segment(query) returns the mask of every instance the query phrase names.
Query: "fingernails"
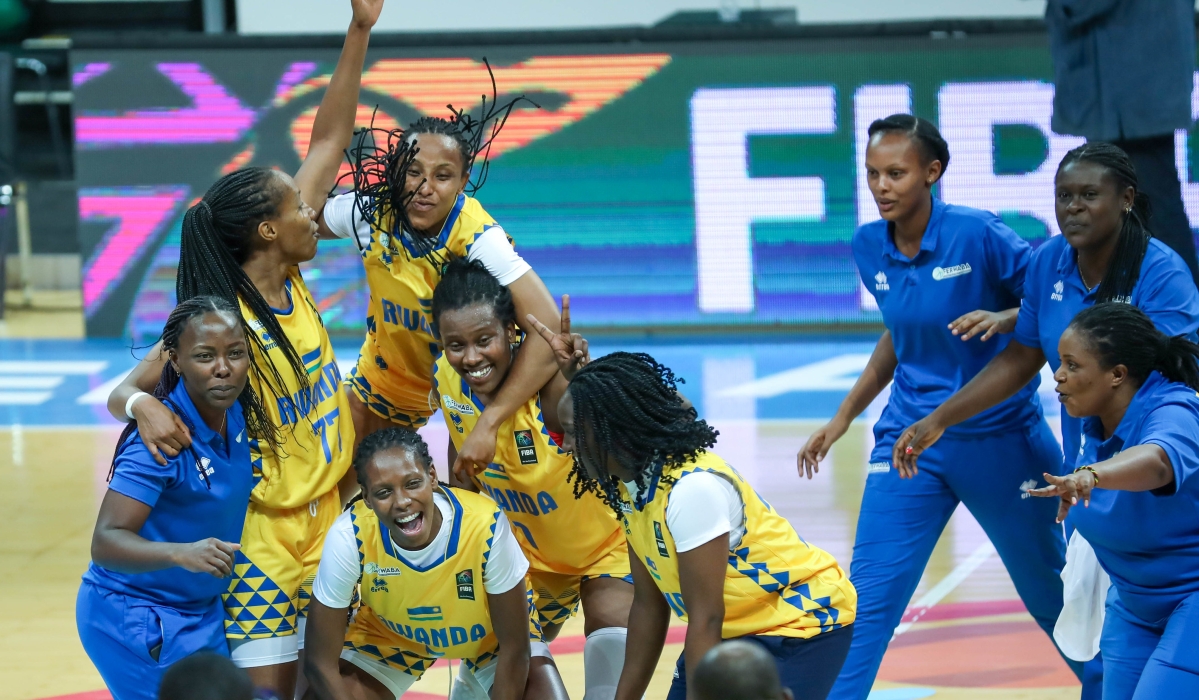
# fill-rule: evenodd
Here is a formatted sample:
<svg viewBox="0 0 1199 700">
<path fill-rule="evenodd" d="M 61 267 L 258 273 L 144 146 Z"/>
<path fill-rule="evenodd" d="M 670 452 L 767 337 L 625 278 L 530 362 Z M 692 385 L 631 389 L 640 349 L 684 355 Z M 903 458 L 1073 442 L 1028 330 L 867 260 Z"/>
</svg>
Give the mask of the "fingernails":
<svg viewBox="0 0 1199 700">
<path fill-rule="evenodd" d="M 905 454 L 911 454 L 913 451 L 913 449 L 910 445 L 905 448 Z"/>
</svg>

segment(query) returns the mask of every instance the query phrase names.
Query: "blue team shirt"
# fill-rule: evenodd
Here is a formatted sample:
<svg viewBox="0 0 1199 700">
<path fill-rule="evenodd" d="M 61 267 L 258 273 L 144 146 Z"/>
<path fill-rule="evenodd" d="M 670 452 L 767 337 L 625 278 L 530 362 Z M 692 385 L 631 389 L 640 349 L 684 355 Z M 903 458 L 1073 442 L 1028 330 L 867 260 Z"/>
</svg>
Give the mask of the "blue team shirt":
<svg viewBox="0 0 1199 700">
<path fill-rule="evenodd" d="M 1064 236 L 1056 236 L 1043 244 L 1033 255 L 1028 269 L 1025 294 L 1018 316 L 1013 339 L 1027 347 L 1041 349 L 1054 373 L 1059 369 L 1058 340 L 1078 312 L 1094 304 L 1098 287 L 1088 293 L 1083 283 L 1076 262 L 1076 255 Z M 1152 238 L 1142 263 L 1140 276 L 1131 296 L 1131 303 L 1145 313 L 1164 334 L 1171 335 L 1193 335 L 1199 326 L 1199 295 L 1189 271 L 1179 256 L 1158 240 Z M 1061 417 L 1063 451 L 1067 470 L 1074 469 L 1080 446 L 1081 421 L 1068 415 L 1063 410 Z"/>
<path fill-rule="evenodd" d="M 1093 547 L 1102 566 L 1109 573 L 1124 605 L 1143 619 L 1154 622 L 1165 617 L 1182 598 L 1199 591 L 1199 457 L 1199 397 L 1194 390 L 1154 372 L 1139 389 L 1111 438 L 1104 440 L 1102 424 L 1097 417 L 1083 420 L 1085 440 L 1079 460 L 1081 464 L 1095 464 L 1136 445 L 1157 444 L 1167 453 L 1174 472 L 1174 484 L 1158 493 L 1094 489 L 1089 507 L 1076 506 L 1070 509 L 1069 519 Z"/>
<path fill-rule="evenodd" d="M 227 411 L 226 438 L 206 426 L 181 380 L 169 398 L 192 427 L 192 447 L 182 452 L 164 467 L 156 463 L 136 433 L 121 446 L 109 489 L 151 506 L 151 511 L 139 534 L 149 541 L 189 543 L 212 537 L 239 544 L 251 491 L 254 484 L 243 412 L 239 402 Z M 228 589 L 229 579 L 219 579 L 209 574 L 193 573 L 179 567 L 138 574 L 127 574 L 108 570 L 92 562 L 83 579 L 97 586 L 166 606 L 187 609 L 206 609 Z M 206 468 L 202 476 L 197 460 Z"/>
<path fill-rule="evenodd" d="M 984 343 L 977 338 L 964 342 L 949 331 L 948 324 L 963 314 L 979 309 L 998 311 L 1016 307 L 1024 293 L 1026 271 L 1032 248 L 991 212 L 951 205 L 934 198 L 932 212 L 918 254 L 911 260 L 895 247 L 889 223 L 880 220 L 858 227 L 851 244 L 862 281 L 878 302 L 886 327 L 890 331 L 898 360 L 889 401 L 875 428 L 876 436 L 890 435 L 892 440 L 879 440 L 875 457 L 889 461 L 892 441 L 901 431 L 930 413 L 977 374 L 1010 340 L 1005 336 L 997 336 Z M 1014 429 L 1037 421 L 1042 413 L 1035 394 L 1040 379 L 1035 379 L 1010 399 L 947 431 L 947 435 L 976 436 Z"/>
</svg>

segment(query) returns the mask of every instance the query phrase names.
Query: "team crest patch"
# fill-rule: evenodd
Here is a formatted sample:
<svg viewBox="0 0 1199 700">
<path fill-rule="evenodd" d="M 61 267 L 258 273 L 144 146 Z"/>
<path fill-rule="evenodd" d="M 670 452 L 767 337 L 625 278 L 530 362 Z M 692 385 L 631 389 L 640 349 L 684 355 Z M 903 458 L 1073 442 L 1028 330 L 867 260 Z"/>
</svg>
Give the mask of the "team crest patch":
<svg viewBox="0 0 1199 700">
<path fill-rule="evenodd" d="M 443 394 L 442 397 L 443 404 L 446 408 L 465 415 L 475 415 L 474 407 L 470 404 L 457 401 L 447 394 Z"/>
<path fill-rule="evenodd" d="M 536 464 L 538 461 L 532 430 L 519 430 L 514 432 L 514 436 L 517 448 L 520 463 L 526 465 Z"/>
<path fill-rule="evenodd" d="M 401 569 L 394 567 L 380 567 L 376 562 L 367 562 L 363 568 L 364 573 L 372 576 L 383 577 L 398 576 L 402 573 Z"/>
<path fill-rule="evenodd" d="M 459 599 L 470 600 L 475 600 L 473 580 L 473 569 L 467 569 L 457 573 L 455 577 L 457 590 L 457 595 Z"/>
<path fill-rule="evenodd" d="M 669 553 L 666 547 L 660 522 L 654 520 L 653 525 L 656 543 L 659 553 L 663 557 L 669 557 Z"/>
</svg>

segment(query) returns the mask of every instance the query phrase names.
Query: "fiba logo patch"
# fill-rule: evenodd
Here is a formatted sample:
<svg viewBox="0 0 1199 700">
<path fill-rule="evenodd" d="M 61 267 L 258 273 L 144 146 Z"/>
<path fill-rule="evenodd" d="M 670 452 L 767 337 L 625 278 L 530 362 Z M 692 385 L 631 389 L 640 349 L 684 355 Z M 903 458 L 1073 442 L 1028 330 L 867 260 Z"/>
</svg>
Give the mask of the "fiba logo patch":
<svg viewBox="0 0 1199 700">
<path fill-rule="evenodd" d="M 661 557 L 669 557 L 669 553 L 666 546 L 664 539 L 660 522 L 654 520 L 653 526 L 657 548 Z"/>
<path fill-rule="evenodd" d="M 874 277 L 876 283 L 875 287 L 877 291 L 889 291 L 889 286 L 886 275 L 880 270 Z"/>
<path fill-rule="evenodd" d="M 457 590 L 457 595 L 459 599 L 468 600 L 475 600 L 475 595 L 473 581 L 473 569 L 467 569 L 457 573 L 455 577 Z"/>
<path fill-rule="evenodd" d="M 536 464 L 538 461 L 533 435 L 531 430 L 519 430 L 514 432 L 514 437 L 517 448 L 520 463 L 526 465 Z"/>
<path fill-rule="evenodd" d="M 1053 285 L 1053 292 L 1050 296 L 1051 300 L 1059 301 L 1063 301 L 1064 285 L 1064 281 L 1060 280 Z"/>
</svg>

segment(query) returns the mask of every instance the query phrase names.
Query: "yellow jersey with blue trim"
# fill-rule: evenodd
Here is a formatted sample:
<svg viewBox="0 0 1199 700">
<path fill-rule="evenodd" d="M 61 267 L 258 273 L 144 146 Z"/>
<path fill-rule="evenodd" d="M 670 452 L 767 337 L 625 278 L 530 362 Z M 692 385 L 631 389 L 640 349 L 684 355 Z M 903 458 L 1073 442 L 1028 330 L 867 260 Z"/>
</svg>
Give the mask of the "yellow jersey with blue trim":
<svg viewBox="0 0 1199 700">
<path fill-rule="evenodd" d="M 568 480 L 574 460 L 551 440 L 543 419 L 539 396 L 535 395 L 498 428 L 495 460 L 472 479 L 480 491 L 488 495 L 505 511 L 532 570 L 571 575 L 585 575 L 615 547 L 624 548 L 624 533 L 612 510 L 590 492 L 575 499 L 573 485 Z M 437 360 L 434 375 L 435 391 L 455 448 L 459 450 L 485 408 L 443 355 Z"/>
<path fill-rule="evenodd" d="M 624 513 L 625 533 L 634 554 L 644 565 L 678 617 L 686 622 L 687 613 L 679 581 L 678 554 L 665 516 L 673 486 L 695 472 L 709 472 L 728 480 L 736 489 L 744 505 L 745 535 L 729 553 L 724 582 L 725 615 L 722 634 L 725 639 L 751 635 L 809 638 L 850 625 L 855 617 L 857 595 L 846 575 L 832 556 L 802 540 L 786 519 L 777 513 L 736 471 L 715 454 L 701 450 L 695 461 L 667 469 L 665 481 L 660 470 L 653 475 L 646 491 L 634 499 L 622 483 L 619 487 L 628 506 Z"/>
<path fill-rule="evenodd" d="M 363 653 L 418 677 L 439 658 L 463 659 L 481 667 L 496 656 L 498 643 L 491 620 L 488 598 L 483 581 L 500 513 L 498 506 L 484 496 L 454 488 L 438 487 L 448 498 L 455 517 L 444 554 L 422 568 L 407 561 L 373 511 L 360 500 L 351 509 L 351 520 L 358 547 L 361 570 L 361 604 L 347 632 L 344 647 Z"/>
<path fill-rule="evenodd" d="M 341 389 L 341 377 L 328 335 L 314 301 L 297 266 L 289 274 L 286 283 L 290 304 L 289 309 L 273 309 L 277 321 L 303 363 L 309 385 L 304 389 L 292 371 L 284 351 L 246 304 L 241 302 L 242 315 L 251 329 L 263 343 L 270 361 L 282 377 L 287 396 L 280 396 L 251 372 L 251 385 L 261 399 L 269 419 L 277 426 L 284 443 L 276 450 L 263 440 L 250 440 L 252 467 L 256 483 L 250 500 L 270 508 L 287 509 L 309 504 L 334 489 L 350 467 L 354 442 L 353 426 L 346 395 Z M 271 376 L 270 368 L 255 354 L 255 361 L 267 377 Z"/>
<path fill-rule="evenodd" d="M 460 193 L 430 252 L 423 252 L 415 247 L 407 234 L 380 233 L 392 229 L 389 225 L 372 225 L 369 243 L 361 250 L 370 294 L 366 336 L 356 371 L 392 409 L 411 416 L 429 415 L 434 411 L 430 404 L 431 370 L 439 349 L 431 325 L 432 294 L 442 275 L 442 267 L 450 258 L 467 258 L 475 239 L 498 224 L 474 198 Z"/>
</svg>

